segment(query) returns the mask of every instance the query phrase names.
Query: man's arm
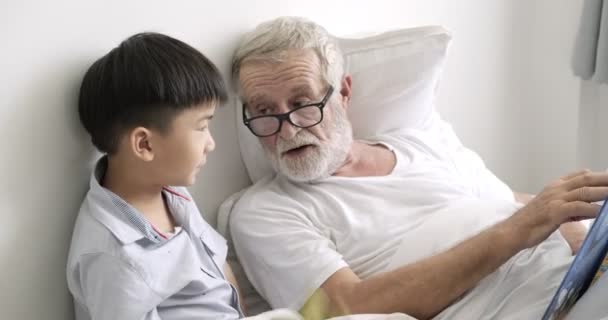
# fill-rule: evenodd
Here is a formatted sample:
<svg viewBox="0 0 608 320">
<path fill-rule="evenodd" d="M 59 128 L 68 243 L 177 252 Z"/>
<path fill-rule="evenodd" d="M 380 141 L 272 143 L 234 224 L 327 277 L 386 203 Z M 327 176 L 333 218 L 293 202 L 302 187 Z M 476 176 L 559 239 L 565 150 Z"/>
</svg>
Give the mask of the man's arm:
<svg viewBox="0 0 608 320">
<path fill-rule="evenodd" d="M 560 232 L 565 239 L 569 245 L 572 251 L 573 255 L 579 251 L 588 231 L 586 226 L 581 222 L 575 221 L 562 224 L 559 228 Z M 514 192 L 515 201 L 525 204 L 529 203 L 534 197 L 534 195 L 525 193 L 518 192 Z"/>
<path fill-rule="evenodd" d="M 418 319 L 427 319 L 437 314 L 460 296 L 522 249 L 522 244 L 517 239 L 517 232 L 508 223 L 501 223 L 489 229 L 447 251 L 412 264 L 361 281 L 348 267 L 335 272 L 321 287 L 330 298 L 332 305 L 329 314 L 383 313 L 404 312 Z"/>
<path fill-rule="evenodd" d="M 415 263 L 363 280 L 359 279 L 348 267 L 341 269 L 328 278 L 320 287 L 329 299 L 328 312 L 332 314 L 375 313 L 403 312 L 419 319 L 429 319 L 443 310 L 464 293 L 522 249 L 532 247 L 543 241 L 563 223 L 577 217 L 595 217 L 600 207 L 590 203 L 608 197 L 608 173 L 594 174 L 586 172 L 579 172 L 559 179 L 549 185 L 525 206 L 509 218 L 444 252 Z"/>
<path fill-rule="evenodd" d="M 513 192 L 514 197 L 516 201 L 525 205 L 529 203 L 535 196 L 536 195 L 526 193 L 518 192 Z"/>
</svg>

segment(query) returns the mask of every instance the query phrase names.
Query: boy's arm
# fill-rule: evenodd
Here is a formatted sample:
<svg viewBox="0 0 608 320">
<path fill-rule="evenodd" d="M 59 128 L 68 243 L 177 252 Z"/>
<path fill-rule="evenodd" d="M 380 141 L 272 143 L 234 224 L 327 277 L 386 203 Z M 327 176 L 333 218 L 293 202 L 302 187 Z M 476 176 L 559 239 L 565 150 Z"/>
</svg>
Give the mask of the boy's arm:
<svg viewBox="0 0 608 320">
<path fill-rule="evenodd" d="M 117 258 L 107 254 L 87 254 L 82 257 L 79 268 L 82 294 L 91 319 L 100 320 L 120 320 L 124 319 L 161 320 L 157 312 L 156 307 L 161 301 L 160 297 L 154 293 L 141 276 L 132 266 Z"/>
<path fill-rule="evenodd" d="M 240 307 L 244 315 L 247 315 L 247 311 L 245 308 L 244 301 L 244 297 L 240 288 L 238 284 L 230 266 L 228 263 L 225 263 L 223 268 L 227 279 L 236 289 L 239 297 Z"/>
</svg>

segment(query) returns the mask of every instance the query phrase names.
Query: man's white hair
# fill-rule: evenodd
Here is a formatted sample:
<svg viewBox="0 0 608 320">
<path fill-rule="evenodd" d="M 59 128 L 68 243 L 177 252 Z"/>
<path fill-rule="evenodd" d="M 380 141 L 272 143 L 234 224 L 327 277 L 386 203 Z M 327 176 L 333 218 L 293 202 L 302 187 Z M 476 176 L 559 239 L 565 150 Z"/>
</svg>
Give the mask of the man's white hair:
<svg viewBox="0 0 608 320">
<path fill-rule="evenodd" d="M 309 20 L 299 17 L 280 17 L 260 24 L 252 31 L 246 34 L 238 47 L 232 60 L 232 76 L 235 87 L 240 91 L 239 80 L 239 75 L 242 65 L 248 61 L 269 62 L 279 63 L 285 61 L 287 51 L 291 50 L 312 49 L 317 55 L 321 64 L 321 74 L 322 80 L 338 89 L 344 73 L 342 53 L 334 37 L 327 32 L 323 27 Z"/>
</svg>

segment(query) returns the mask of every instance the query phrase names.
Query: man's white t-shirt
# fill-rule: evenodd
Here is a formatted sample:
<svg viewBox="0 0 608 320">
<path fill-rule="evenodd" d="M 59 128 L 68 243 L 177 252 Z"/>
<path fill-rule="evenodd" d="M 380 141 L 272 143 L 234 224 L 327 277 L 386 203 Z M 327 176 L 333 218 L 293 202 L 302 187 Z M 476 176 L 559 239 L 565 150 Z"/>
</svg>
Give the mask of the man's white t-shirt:
<svg viewBox="0 0 608 320">
<path fill-rule="evenodd" d="M 362 280 L 444 251 L 509 216 L 522 205 L 515 202 L 512 191 L 489 171 L 478 156 L 458 143 L 442 141 L 423 131 L 409 130 L 375 138 L 368 143 L 381 143 L 395 152 L 397 163 L 390 175 L 378 177 L 332 177 L 309 183 L 292 182 L 280 174 L 261 181 L 248 190 L 237 204 L 230 219 L 231 232 L 239 258 L 251 282 L 274 308 L 299 309 L 316 289 L 335 272 L 344 267 L 350 267 Z M 557 231 L 539 246 L 519 253 L 440 314 L 439 319 L 538 319 L 543 313 L 572 259 L 570 247 Z"/>
</svg>

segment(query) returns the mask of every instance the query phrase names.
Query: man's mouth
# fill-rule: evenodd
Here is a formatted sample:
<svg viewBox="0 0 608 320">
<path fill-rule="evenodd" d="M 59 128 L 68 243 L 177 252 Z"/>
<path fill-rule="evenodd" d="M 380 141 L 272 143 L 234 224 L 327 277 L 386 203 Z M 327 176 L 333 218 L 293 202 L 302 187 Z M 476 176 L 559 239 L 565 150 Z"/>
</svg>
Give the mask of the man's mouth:
<svg viewBox="0 0 608 320">
<path fill-rule="evenodd" d="M 298 156 L 304 153 L 311 148 L 312 148 L 315 146 L 311 144 L 307 144 L 294 148 L 293 148 L 283 152 L 281 153 L 283 154 L 280 155 L 289 157 L 294 156 Z"/>
</svg>

